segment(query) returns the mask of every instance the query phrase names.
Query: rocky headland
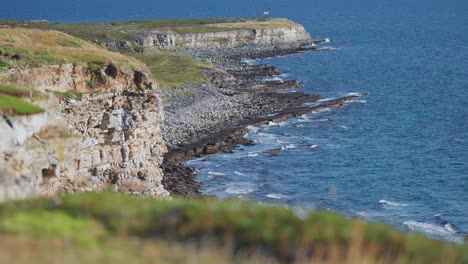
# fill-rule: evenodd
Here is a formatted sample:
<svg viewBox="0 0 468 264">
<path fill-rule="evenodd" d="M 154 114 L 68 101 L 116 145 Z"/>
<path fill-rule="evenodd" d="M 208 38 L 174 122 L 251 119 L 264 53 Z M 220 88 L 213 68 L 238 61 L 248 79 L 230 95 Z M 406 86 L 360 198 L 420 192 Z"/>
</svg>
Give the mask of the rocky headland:
<svg viewBox="0 0 468 264">
<path fill-rule="evenodd" d="M 170 193 L 180 195 L 199 195 L 201 185 L 195 179 L 191 169 L 181 164 L 183 160 L 230 150 L 240 144 L 253 144 L 243 137 L 249 125 L 258 125 L 280 121 L 327 107 L 341 107 L 354 96 L 318 103 L 319 95 L 306 94 L 298 90 L 301 81 L 277 78 L 282 72 L 272 65 L 248 64 L 247 60 L 312 51 L 323 41 L 313 41 L 303 26 L 285 19 L 260 20 L 230 19 L 205 19 L 201 20 L 166 20 L 81 24 L 53 24 L 46 22 L 2 21 L 0 49 L 4 68 L 0 75 L 0 83 L 33 89 L 29 92 L 42 95 L 25 99 L 45 109 L 43 113 L 32 115 L 4 115 L 2 122 L 2 156 L 0 164 L 4 172 L 0 195 L 4 199 L 40 194 L 52 194 L 62 191 L 71 192 L 99 190 L 109 188 L 135 194 L 166 196 Z"/>
</svg>

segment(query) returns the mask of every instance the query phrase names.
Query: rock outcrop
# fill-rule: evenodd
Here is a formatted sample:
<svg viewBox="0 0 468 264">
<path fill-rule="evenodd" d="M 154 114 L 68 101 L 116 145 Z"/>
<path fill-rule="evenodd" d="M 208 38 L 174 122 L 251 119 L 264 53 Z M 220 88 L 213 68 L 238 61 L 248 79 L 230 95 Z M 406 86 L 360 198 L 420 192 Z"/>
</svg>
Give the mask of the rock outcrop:
<svg viewBox="0 0 468 264">
<path fill-rule="evenodd" d="M 28 116 L 1 117 L 0 125 L 0 200 L 22 198 L 37 195 L 52 195 L 60 191 L 74 192 L 79 191 L 95 191 L 111 187 L 120 191 L 136 194 L 163 196 L 169 195 L 162 185 L 163 172 L 160 168 L 163 154 L 167 151 L 160 129 L 163 118 L 162 104 L 158 94 L 158 88 L 145 73 L 138 71 L 122 70 L 111 63 L 98 69 L 92 70 L 84 66 L 75 66 L 70 63 L 58 66 L 44 66 L 39 68 L 21 69 L 12 69 L 0 76 L 0 81 L 28 87 L 36 87 L 41 93 L 40 99 L 34 99 L 34 103 L 46 109 L 46 113 Z M 88 93 L 74 97 L 62 96 L 60 92 L 74 93 L 79 91 Z M 98 86 L 93 88 L 88 85 L 90 80 Z"/>
<path fill-rule="evenodd" d="M 104 92 L 119 91 L 130 89 L 138 89 L 158 87 L 148 76 L 148 74 L 140 71 L 135 71 L 125 67 L 119 67 L 111 63 L 107 65 L 98 66 L 94 69 L 87 65 L 77 65 L 69 63 L 58 65 L 46 65 L 34 68 L 13 68 L 6 72 L 0 74 L 0 81 L 9 82 L 21 87 L 32 87 L 39 91 L 52 91 L 65 92 L 69 91 L 82 92 L 93 92 L 93 89 L 98 88 L 100 93 Z"/>
<path fill-rule="evenodd" d="M 313 45 L 310 35 L 302 25 L 296 24 L 291 22 L 286 26 L 270 28 L 262 28 L 240 29 L 200 33 L 179 33 L 172 31 L 167 32 L 147 29 L 138 32 L 137 37 L 131 41 L 127 40 L 122 42 L 106 42 L 101 43 L 108 48 L 117 49 L 132 49 L 132 41 L 137 44 L 146 48 L 159 48 L 172 49 L 176 48 L 191 49 L 207 49 L 233 47 L 237 47 L 245 45 L 254 45 L 266 47 L 273 47 L 294 48 L 309 45 Z"/>
</svg>

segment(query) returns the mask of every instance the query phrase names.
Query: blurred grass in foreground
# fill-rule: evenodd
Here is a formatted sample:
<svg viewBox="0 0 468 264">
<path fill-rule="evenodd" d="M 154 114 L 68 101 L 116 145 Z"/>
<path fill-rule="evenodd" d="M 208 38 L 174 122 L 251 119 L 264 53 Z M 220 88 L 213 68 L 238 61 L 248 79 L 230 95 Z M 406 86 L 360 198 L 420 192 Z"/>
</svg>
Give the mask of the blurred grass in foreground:
<svg viewBox="0 0 468 264">
<path fill-rule="evenodd" d="M 108 192 L 64 196 L 58 200 L 44 199 L 5 203 L 0 206 L 0 263 L 106 263 L 111 261 L 115 263 L 257 263 L 290 262 L 307 263 L 312 261 L 320 263 L 468 263 L 468 247 L 435 241 L 416 234 L 403 234 L 383 225 L 370 224 L 357 220 L 350 220 L 335 214 L 322 212 L 300 213 L 280 207 L 264 206 L 249 202 L 206 200 L 173 200 L 163 201 Z"/>
</svg>

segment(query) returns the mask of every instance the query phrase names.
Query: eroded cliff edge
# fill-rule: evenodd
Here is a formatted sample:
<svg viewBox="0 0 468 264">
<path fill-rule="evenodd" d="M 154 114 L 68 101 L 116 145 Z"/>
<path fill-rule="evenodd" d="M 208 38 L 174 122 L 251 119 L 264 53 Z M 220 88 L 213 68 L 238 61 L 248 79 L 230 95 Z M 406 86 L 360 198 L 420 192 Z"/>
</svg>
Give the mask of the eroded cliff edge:
<svg viewBox="0 0 468 264">
<path fill-rule="evenodd" d="M 31 88 L 23 99 L 43 108 L 44 113 L 23 115 L 11 112 L 3 104 L 0 125 L 0 172 L 0 200 L 19 198 L 35 195 L 53 195 L 60 191 L 72 192 L 101 190 L 110 187 L 122 191 L 138 194 L 165 196 L 169 194 L 162 185 L 162 172 L 160 168 L 166 146 L 162 138 L 160 128 L 163 118 L 162 104 L 158 94 L 159 88 L 151 78 L 146 66 L 136 60 L 106 50 L 59 32 L 10 28 L 0 30 L 0 58 L 9 63 L 9 68 L 0 73 L 0 83 Z M 8 89 L 0 89 L 0 96 L 7 96 Z"/>
<path fill-rule="evenodd" d="M 165 176 L 160 169 L 168 143 L 171 149 L 192 147 L 205 149 L 207 145 L 216 144 L 205 140 L 220 132 L 222 137 L 230 135 L 223 132 L 224 128 L 237 127 L 242 120 L 264 115 L 285 107 L 299 107 L 305 102 L 318 100 L 318 96 L 305 95 L 301 92 L 282 94 L 274 91 L 301 85 L 295 79 L 284 82 L 259 81 L 257 78 L 281 74 L 277 68 L 265 65 L 247 66 L 241 59 L 281 55 L 304 51 L 314 46 L 309 34 L 302 26 L 285 19 L 260 20 L 238 19 L 203 19 L 199 20 L 165 20 L 80 24 L 65 24 L 19 21 L 0 21 L 6 28 L 0 29 L 3 67 L 0 82 L 33 89 L 42 99 L 29 96 L 28 100 L 47 109 L 42 115 L 41 124 L 33 129 L 23 128 L 28 135 L 23 141 L 14 140 L 15 129 L 21 127 L 14 116 L 4 117 L 4 127 L 11 139 L 1 155 L 4 179 L 3 197 L 13 198 L 36 194 L 53 194 L 59 191 L 69 192 L 99 190 L 107 187 L 135 194 L 165 196 L 170 191 L 177 194 L 190 194 L 200 187 L 193 179 L 190 171 L 176 172 L 187 168 L 164 166 Z M 168 122 L 163 122 L 163 105 L 168 114 Z M 50 29 L 59 29 L 74 36 L 67 35 Z M 128 55 L 107 51 L 102 46 Z M 152 78 L 163 85 L 159 88 Z"/>
</svg>

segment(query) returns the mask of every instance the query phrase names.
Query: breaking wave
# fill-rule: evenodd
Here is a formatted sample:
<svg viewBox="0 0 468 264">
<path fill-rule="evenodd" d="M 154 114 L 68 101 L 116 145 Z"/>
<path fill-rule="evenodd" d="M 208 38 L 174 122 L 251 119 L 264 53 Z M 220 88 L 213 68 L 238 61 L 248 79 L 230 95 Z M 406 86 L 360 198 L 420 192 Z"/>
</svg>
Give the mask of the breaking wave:
<svg viewBox="0 0 468 264">
<path fill-rule="evenodd" d="M 244 195 L 252 193 L 256 191 L 256 189 L 254 185 L 246 183 L 247 184 L 234 184 L 230 187 L 225 190 L 225 191 L 227 194 L 236 195 Z"/>
<path fill-rule="evenodd" d="M 273 193 L 271 194 L 267 194 L 266 197 L 272 199 L 278 199 L 276 200 L 288 198 L 288 196 L 286 195 L 281 194 L 277 193 Z"/>
<path fill-rule="evenodd" d="M 226 176 L 225 175 L 225 173 L 217 172 L 213 171 L 209 171 L 208 174 L 208 178 L 211 179 L 218 177 Z"/>
<path fill-rule="evenodd" d="M 410 220 L 412 221 L 407 221 L 403 223 L 411 231 L 423 233 L 431 238 L 444 240 L 459 243 L 463 243 L 463 237 L 457 236 L 457 232 L 449 227 L 447 229 L 447 224 L 444 226 L 439 226 L 434 224 L 414 221 Z"/>
<path fill-rule="evenodd" d="M 382 204 L 384 206 L 395 206 L 393 207 L 401 206 L 405 206 L 408 204 L 402 204 L 397 202 L 381 199 L 383 200 L 379 200 L 379 204 Z"/>
</svg>

